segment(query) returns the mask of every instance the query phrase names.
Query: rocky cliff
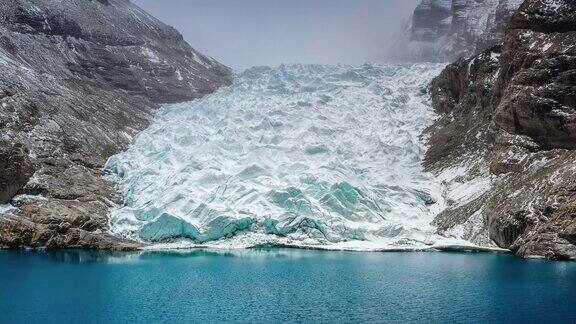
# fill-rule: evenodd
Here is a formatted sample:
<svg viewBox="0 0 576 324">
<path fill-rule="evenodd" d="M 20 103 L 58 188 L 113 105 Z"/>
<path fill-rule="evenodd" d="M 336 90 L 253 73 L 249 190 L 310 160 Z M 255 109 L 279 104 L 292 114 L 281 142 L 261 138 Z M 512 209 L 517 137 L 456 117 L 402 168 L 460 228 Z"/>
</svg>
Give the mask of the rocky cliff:
<svg viewBox="0 0 576 324">
<path fill-rule="evenodd" d="M 101 168 L 109 156 L 125 148 L 135 134 L 147 126 L 154 109 L 161 103 L 189 100 L 211 92 L 231 81 L 231 70 L 192 49 L 177 31 L 155 19 L 127 0 L 13 0 L 0 2 L 0 133 L 0 247 L 40 246 L 55 247 L 71 246 L 131 248 L 130 242 L 118 242 L 104 233 L 108 225 L 107 212 L 110 206 L 119 201 L 111 184 L 103 179 Z"/>
<path fill-rule="evenodd" d="M 440 232 L 446 235 L 458 235 L 482 245 L 493 245 L 509 249 L 521 256 L 538 256 L 555 259 L 576 259 L 576 140 L 576 2 L 569 0 L 526 0 L 512 17 L 501 46 L 497 46 L 468 59 L 462 59 L 449 66 L 430 85 L 435 109 L 443 116 L 428 131 L 430 149 L 427 156 L 427 167 L 445 179 L 446 193 L 455 189 L 465 193 L 463 199 L 454 199 L 451 206 L 437 217 L 436 222 Z"/>
<path fill-rule="evenodd" d="M 415 10 L 410 24 L 404 35 L 394 47 L 391 57 L 396 60 L 407 61 L 451 62 L 462 57 L 467 57 L 481 51 L 489 48 L 501 42 L 509 20 L 511 16 L 523 0 L 422 0 Z"/>
</svg>

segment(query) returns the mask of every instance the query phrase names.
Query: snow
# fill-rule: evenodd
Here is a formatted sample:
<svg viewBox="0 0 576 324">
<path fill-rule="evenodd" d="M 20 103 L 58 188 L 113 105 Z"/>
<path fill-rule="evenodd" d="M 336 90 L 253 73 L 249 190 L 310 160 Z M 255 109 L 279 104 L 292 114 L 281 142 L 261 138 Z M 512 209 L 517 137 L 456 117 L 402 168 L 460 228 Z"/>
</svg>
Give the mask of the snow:
<svg viewBox="0 0 576 324">
<path fill-rule="evenodd" d="M 479 209 L 472 215 L 463 223 L 455 226 L 447 230 L 444 235 L 458 239 L 469 238 L 480 232 L 484 223 L 482 213 L 482 209 Z"/>
<path fill-rule="evenodd" d="M 160 58 L 158 57 L 154 51 L 147 47 L 142 47 L 141 52 L 143 55 L 147 57 L 150 61 L 154 63 L 158 63 L 160 62 Z"/>
<path fill-rule="evenodd" d="M 564 110 L 558 109 L 553 109 L 550 113 L 551 116 L 556 116 L 560 117 L 569 118 L 573 117 L 576 112 L 575 110 L 567 107 L 566 108 L 568 109 Z"/>
<path fill-rule="evenodd" d="M 499 53 L 491 52 L 490 55 L 491 60 L 495 62 L 498 62 L 500 58 L 501 54 Z"/>
<path fill-rule="evenodd" d="M 460 166 L 445 169 L 437 176 L 437 180 L 443 184 L 442 195 L 444 200 L 454 206 L 460 206 L 477 198 L 491 188 L 492 180 L 489 176 L 481 176 L 473 177 L 469 175 L 469 171 L 467 167 Z"/>
<path fill-rule="evenodd" d="M 471 199 L 489 185 L 484 178 L 464 184 L 454 182 L 446 188 L 437 177 L 423 171 L 421 164 L 425 148 L 420 140 L 420 133 L 436 119 L 424 90 L 430 80 L 440 72 L 443 66 L 430 64 L 345 66 L 301 65 L 295 64 L 276 68 L 260 67 L 247 70 L 237 78 L 234 84 L 202 99 L 186 103 L 164 106 L 148 129 L 136 137 L 128 150 L 111 158 L 107 164 L 125 197 L 125 204 L 111 212 L 111 233 L 166 247 L 187 247 L 204 246 L 238 248 L 270 244 L 337 249 L 371 250 L 394 249 L 424 249 L 444 244 L 471 246 L 458 238 L 448 240 L 436 234 L 432 219 L 445 205 L 444 191 L 448 190 L 446 197 L 460 202 Z"/>
<path fill-rule="evenodd" d="M 43 201 L 47 201 L 47 198 L 41 195 L 36 195 L 20 194 L 22 195 L 15 196 L 12 200 L 15 202 L 25 201 L 30 200 Z"/>
<path fill-rule="evenodd" d="M 181 69 L 176 69 L 176 72 L 177 78 L 179 81 L 183 81 L 184 79 L 180 70 Z"/>
<path fill-rule="evenodd" d="M 12 211 L 15 211 L 16 209 L 15 207 L 9 204 L 0 204 L 0 215 L 8 213 Z"/>
<path fill-rule="evenodd" d="M 564 1 L 562 0 L 542 0 L 543 4 L 547 7 L 548 10 L 554 11 L 556 12 L 564 6 Z"/>
<path fill-rule="evenodd" d="M 195 52 L 192 52 L 193 56 L 193 60 L 197 63 L 207 68 L 211 68 L 210 64 L 211 63 L 203 59 L 200 55 Z"/>
<path fill-rule="evenodd" d="M 449 184 L 447 188 L 447 192 L 446 197 L 458 205 L 462 205 L 475 199 L 479 197 L 483 193 L 487 191 L 491 188 L 491 182 L 490 178 L 482 177 L 477 178 L 473 178 L 472 180 L 461 182 L 456 181 Z"/>
<path fill-rule="evenodd" d="M 501 4 L 509 10 L 515 10 L 520 7 L 520 5 L 525 1 L 523 0 L 508 0 L 506 1 L 501 1 Z"/>
</svg>

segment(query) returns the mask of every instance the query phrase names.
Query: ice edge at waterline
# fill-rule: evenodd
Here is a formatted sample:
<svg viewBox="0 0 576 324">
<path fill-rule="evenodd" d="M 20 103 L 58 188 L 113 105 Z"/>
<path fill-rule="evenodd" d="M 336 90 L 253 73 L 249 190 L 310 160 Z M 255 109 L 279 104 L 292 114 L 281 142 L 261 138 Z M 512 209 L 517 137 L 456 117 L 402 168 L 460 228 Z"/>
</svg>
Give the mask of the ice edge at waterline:
<svg viewBox="0 0 576 324">
<path fill-rule="evenodd" d="M 293 65 L 276 68 L 257 68 L 245 71 L 233 85 L 203 99 L 164 107 L 150 127 L 138 136 L 127 151 L 111 158 L 109 163 L 127 203 L 111 212 L 111 233 L 142 242 L 177 241 L 179 236 L 200 238 L 196 242 L 158 243 L 145 248 L 246 248 L 265 245 L 274 245 L 333 250 L 368 251 L 424 250 L 450 248 L 485 249 L 458 238 L 448 238 L 437 234 L 430 222 L 446 205 L 438 180 L 422 171 L 421 161 L 425 148 L 418 136 L 436 118 L 422 91 L 443 66 L 418 64 L 389 66 L 364 65 L 360 67 Z"/>
</svg>

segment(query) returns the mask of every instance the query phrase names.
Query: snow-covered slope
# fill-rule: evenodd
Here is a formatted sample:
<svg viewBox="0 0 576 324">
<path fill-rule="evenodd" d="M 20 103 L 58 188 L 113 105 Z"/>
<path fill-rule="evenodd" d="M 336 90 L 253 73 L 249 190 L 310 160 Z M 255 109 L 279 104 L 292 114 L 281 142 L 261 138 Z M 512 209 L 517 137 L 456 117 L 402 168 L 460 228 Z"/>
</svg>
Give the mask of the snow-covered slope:
<svg viewBox="0 0 576 324">
<path fill-rule="evenodd" d="M 233 85 L 205 98 L 187 103 L 165 106 L 150 127 L 136 138 L 129 150 L 111 158 L 107 165 L 116 175 L 126 204 L 112 212 L 112 233 L 147 242 L 170 242 L 181 241 L 231 246 L 251 246 L 259 244 L 315 245 L 348 248 L 420 248 L 439 242 L 430 223 L 443 204 L 440 185 L 430 174 L 422 172 L 421 161 L 424 149 L 418 136 L 434 119 L 435 114 L 430 110 L 425 88 L 430 79 L 439 73 L 441 65 L 331 66 L 307 65 L 290 65 L 277 68 L 258 67 L 245 71 Z"/>
</svg>

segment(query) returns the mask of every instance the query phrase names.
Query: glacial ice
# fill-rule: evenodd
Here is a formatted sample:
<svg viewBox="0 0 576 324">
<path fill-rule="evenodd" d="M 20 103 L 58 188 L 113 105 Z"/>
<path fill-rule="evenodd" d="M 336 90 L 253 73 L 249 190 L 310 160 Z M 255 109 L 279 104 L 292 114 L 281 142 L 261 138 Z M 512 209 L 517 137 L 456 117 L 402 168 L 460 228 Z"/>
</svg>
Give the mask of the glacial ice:
<svg viewBox="0 0 576 324">
<path fill-rule="evenodd" d="M 215 240 L 232 235 L 238 231 L 246 230 L 250 228 L 252 222 L 251 218 L 233 219 L 221 216 L 217 217 L 209 222 L 206 227 L 207 229 L 205 233 L 201 233 L 195 226 L 182 219 L 166 213 L 164 213 L 152 221 L 145 224 L 139 231 L 140 238 L 146 241 L 153 242 L 161 242 L 172 239 L 179 238 L 186 238 L 201 243 Z"/>
<path fill-rule="evenodd" d="M 125 203 L 111 212 L 111 233 L 146 242 L 237 247 L 273 244 L 359 249 L 372 248 L 411 249 L 432 246 L 445 239 L 435 234 L 431 221 L 444 204 L 440 184 L 434 176 L 423 171 L 421 163 L 425 149 L 419 135 L 435 118 L 424 87 L 444 66 L 427 64 L 397 65 L 330 66 L 294 64 L 275 68 L 261 67 L 252 68 L 239 75 L 233 84 L 201 99 L 186 103 L 166 105 L 160 110 L 151 126 L 136 137 L 128 150 L 109 159 L 107 165 L 125 198 Z"/>
</svg>

